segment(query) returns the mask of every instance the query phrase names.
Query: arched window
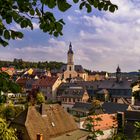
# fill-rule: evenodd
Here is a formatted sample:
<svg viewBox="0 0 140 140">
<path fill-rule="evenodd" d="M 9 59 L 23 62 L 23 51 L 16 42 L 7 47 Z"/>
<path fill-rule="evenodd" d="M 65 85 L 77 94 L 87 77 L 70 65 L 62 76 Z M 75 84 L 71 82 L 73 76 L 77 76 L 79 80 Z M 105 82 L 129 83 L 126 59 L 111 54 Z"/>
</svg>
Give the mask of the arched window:
<svg viewBox="0 0 140 140">
<path fill-rule="evenodd" d="M 69 71 L 71 71 L 71 66 L 69 66 Z"/>
</svg>

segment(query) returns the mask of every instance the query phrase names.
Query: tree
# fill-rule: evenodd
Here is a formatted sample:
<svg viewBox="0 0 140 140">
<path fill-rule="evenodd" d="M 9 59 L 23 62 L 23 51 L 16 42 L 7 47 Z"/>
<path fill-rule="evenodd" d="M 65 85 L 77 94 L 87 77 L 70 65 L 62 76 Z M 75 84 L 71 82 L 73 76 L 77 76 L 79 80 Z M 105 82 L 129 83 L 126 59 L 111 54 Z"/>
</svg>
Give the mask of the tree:
<svg viewBox="0 0 140 140">
<path fill-rule="evenodd" d="M 38 94 L 37 92 L 36 100 L 37 104 L 40 104 L 45 102 L 45 99 L 42 93 L 40 91 Z"/>
<path fill-rule="evenodd" d="M 8 128 L 8 126 L 5 121 L 1 118 L 0 119 L 0 140 L 18 140 L 16 136 L 15 132 L 12 128 Z"/>
<path fill-rule="evenodd" d="M 49 11 L 54 8 L 58 8 L 59 11 L 64 12 L 68 10 L 72 5 L 68 2 L 67 1 L 69 0 L 5 0 L 1 0 L 0 3 L 0 43 L 3 47 L 8 45 L 8 40 L 13 39 L 13 40 L 17 38 L 23 38 L 23 34 L 22 32 L 13 30 L 8 27 L 11 23 L 20 25 L 21 28 L 31 28 L 32 31 L 33 29 L 33 25 L 32 20 L 37 19 L 40 29 L 44 32 L 46 32 L 56 37 L 60 35 L 63 35 L 62 31 L 64 23 L 63 19 L 56 20 L 56 19 L 53 12 Z M 88 13 L 92 11 L 92 8 L 96 8 L 99 10 L 103 10 L 113 12 L 118 8 L 116 5 L 111 3 L 110 0 L 73 0 L 74 3 L 79 3 L 79 7 L 80 11 L 84 6 L 86 8 Z"/>
<path fill-rule="evenodd" d="M 89 116 L 88 118 L 87 116 L 86 123 L 86 128 L 90 133 L 88 137 L 87 136 L 87 140 L 94 140 L 100 135 L 104 135 L 103 131 L 99 130 L 95 130 L 96 125 L 97 126 L 96 122 L 101 121 L 101 118 L 99 117 L 93 118 Z"/>
<path fill-rule="evenodd" d="M 16 113 L 15 110 L 14 106 L 11 104 L 9 105 L 4 108 L 2 114 L 3 112 L 3 116 L 8 122 L 9 119 L 14 118 L 16 114 L 14 113 Z"/>
<path fill-rule="evenodd" d="M 2 95 L 2 91 L 5 92 L 12 91 L 10 92 L 17 93 L 21 91 L 21 90 L 20 86 L 15 83 L 15 82 L 11 80 L 9 75 L 8 74 L 4 72 L 0 72 L 0 103 L 2 103 L 6 102 L 6 97 L 3 93 Z"/>
<path fill-rule="evenodd" d="M 136 140 L 139 140 L 140 138 L 140 122 L 137 122 L 137 120 L 134 124 L 135 129 L 134 130 L 134 138 L 132 139 Z"/>
</svg>

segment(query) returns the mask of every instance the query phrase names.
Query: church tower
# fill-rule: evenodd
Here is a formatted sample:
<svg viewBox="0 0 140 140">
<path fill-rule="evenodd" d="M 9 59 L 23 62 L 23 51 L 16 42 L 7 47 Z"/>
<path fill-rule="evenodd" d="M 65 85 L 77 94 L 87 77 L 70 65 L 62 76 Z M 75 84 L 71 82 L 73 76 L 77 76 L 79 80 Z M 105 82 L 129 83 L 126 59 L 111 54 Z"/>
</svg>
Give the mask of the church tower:
<svg viewBox="0 0 140 140">
<path fill-rule="evenodd" d="M 120 82 L 122 77 L 121 76 L 121 70 L 119 66 L 119 64 L 116 70 L 116 81 L 119 82 Z"/>
<path fill-rule="evenodd" d="M 67 55 L 67 70 L 69 71 L 73 71 L 74 69 L 74 53 L 73 52 L 71 43 L 70 42 L 69 49 Z"/>
</svg>

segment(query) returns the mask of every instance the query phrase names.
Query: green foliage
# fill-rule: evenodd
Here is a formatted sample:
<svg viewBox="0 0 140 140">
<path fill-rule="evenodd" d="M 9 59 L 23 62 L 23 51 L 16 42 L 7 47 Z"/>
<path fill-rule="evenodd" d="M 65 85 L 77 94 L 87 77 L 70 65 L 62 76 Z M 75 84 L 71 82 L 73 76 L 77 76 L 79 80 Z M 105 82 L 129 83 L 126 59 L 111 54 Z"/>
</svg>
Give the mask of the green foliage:
<svg viewBox="0 0 140 140">
<path fill-rule="evenodd" d="M 5 72 L 0 72 L 0 91 L 6 92 L 10 91 L 14 93 L 17 93 L 21 91 L 20 87 L 13 81 L 11 80 L 9 75 Z"/>
<path fill-rule="evenodd" d="M 12 91 L 10 92 L 16 93 L 21 91 L 20 87 L 14 82 L 10 79 L 10 77 L 7 73 L 3 72 L 1 72 L 0 75 L 0 103 L 5 103 L 6 101 L 6 96 L 4 95 L 2 95 L 2 91 L 5 92 Z"/>
<path fill-rule="evenodd" d="M 1 0 L 0 3 L 0 18 L 1 16 L 0 23 L 0 44 L 4 47 L 8 45 L 8 40 L 12 39 L 23 38 L 23 33 L 18 31 L 13 30 L 12 31 L 8 25 L 12 23 L 20 25 L 21 28 L 27 28 L 29 27 L 32 31 L 33 29 L 33 25 L 32 21 L 33 19 L 37 19 L 40 28 L 43 32 L 47 32 L 48 34 L 53 35 L 56 37 L 60 35 L 63 35 L 62 31 L 64 23 L 63 19 L 56 20 L 56 19 L 53 12 L 49 12 L 50 10 L 54 8 L 58 8 L 59 11 L 64 12 L 68 10 L 72 5 L 70 4 L 68 0 L 29 0 Z M 79 7 L 80 11 L 84 7 L 86 8 L 88 13 L 92 11 L 93 8 L 97 8 L 99 10 L 105 10 L 105 11 L 109 10 L 110 12 L 114 12 L 114 11 L 119 8 L 108 0 L 73 0 L 74 3 L 79 3 Z"/>
<path fill-rule="evenodd" d="M 45 99 L 42 93 L 40 91 L 38 94 L 37 92 L 36 100 L 37 104 L 40 104 L 45 102 Z"/>
<path fill-rule="evenodd" d="M 103 120 L 99 117 L 95 118 L 89 117 L 87 117 L 86 122 L 86 129 L 90 132 L 91 132 L 87 138 L 87 140 L 96 140 L 97 136 L 102 135 L 104 135 L 103 131 L 99 130 L 95 130 L 94 127 L 97 126 L 93 123 L 96 122 Z"/>
<path fill-rule="evenodd" d="M 7 120 L 8 120 L 15 117 L 15 109 L 13 105 L 9 105 L 4 108 L 2 113 L 4 118 Z"/>
<path fill-rule="evenodd" d="M 0 117 L 7 120 L 14 118 L 21 112 L 23 111 L 23 107 L 21 106 L 15 106 L 12 104 L 8 104 L 10 105 L 5 106 L 5 104 L 1 104 L 0 107 Z"/>
<path fill-rule="evenodd" d="M 140 122 L 135 122 L 134 124 L 135 128 L 133 133 L 134 137 L 133 139 L 135 140 L 139 140 L 140 138 Z"/>
<path fill-rule="evenodd" d="M 18 140 L 16 136 L 15 132 L 12 128 L 8 128 L 8 126 L 5 121 L 1 118 L 0 119 L 0 140 Z"/>
<path fill-rule="evenodd" d="M 110 139 L 111 140 L 127 140 L 127 137 L 123 134 L 125 133 L 119 133 L 117 134 Z"/>
<path fill-rule="evenodd" d="M 134 126 L 138 129 L 140 130 L 140 122 L 135 122 Z"/>
<path fill-rule="evenodd" d="M 6 103 L 7 98 L 6 97 L 4 94 L 3 96 L 0 90 L 0 104 L 5 103 Z"/>
<path fill-rule="evenodd" d="M 49 70 L 56 69 L 60 69 L 63 64 L 64 66 L 64 63 L 60 62 L 53 61 L 47 62 L 49 61 L 41 62 L 29 62 L 25 61 L 27 62 L 23 61 L 18 61 L 20 62 L 15 61 L 11 62 L 12 61 L 0 61 L 0 67 L 6 67 L 13 66 L 17 69 L 33 68 L 46 69 L 47 68 Z"/>
</svg>

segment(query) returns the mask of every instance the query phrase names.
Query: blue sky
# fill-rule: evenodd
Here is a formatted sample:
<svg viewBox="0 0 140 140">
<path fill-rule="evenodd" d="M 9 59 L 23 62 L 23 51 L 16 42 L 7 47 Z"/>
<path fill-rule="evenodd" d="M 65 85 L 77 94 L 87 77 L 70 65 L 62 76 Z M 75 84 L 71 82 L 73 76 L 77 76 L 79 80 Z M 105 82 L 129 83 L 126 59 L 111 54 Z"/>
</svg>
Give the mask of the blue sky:
<svg viewBox="0 0 140 140">
<path fill-rule="evenodd" d="M 94 10 L 89 14 L 86 13 L 86 10 L 78 11 L 78 5 L 75 5 L 65 13 L 58 12 L 56 9 L 52 10 L 55 14 L 57 18 L 63 18 L 66 24 L 64 27 L 63 32 L 64 36 L 56 38 L 45 33 L 39 30 L 37 22 L 34 22 L 34 31 L 27 29 L 22 30 L 24 33 L 24 37 L 22 40 L 10 41 L 10 46 L 4 48 L 0 47 L 0 60 L 12 60 L 15 58 L 22 58 L 23 60 L 34 61 L 59 61 L 66 62 L 67 57 L 66 57 L 69 44 L 71 40 L 73 48 L 75 64 L 81 64 L 85 68 L 93 70 L 105 70 L 111 72 L 115 71 L 118 63 L 123 71 L 135 71 L 139 70 L 140 60 L 140 7 L 139 0 L 112 0 L 112 2 L 118 5 L 119 9 L 115 13 L 103 12 L 98 11 Z M 19 26 L 15 25 L 12 28 L 21 30 Z"/>
</svg>

